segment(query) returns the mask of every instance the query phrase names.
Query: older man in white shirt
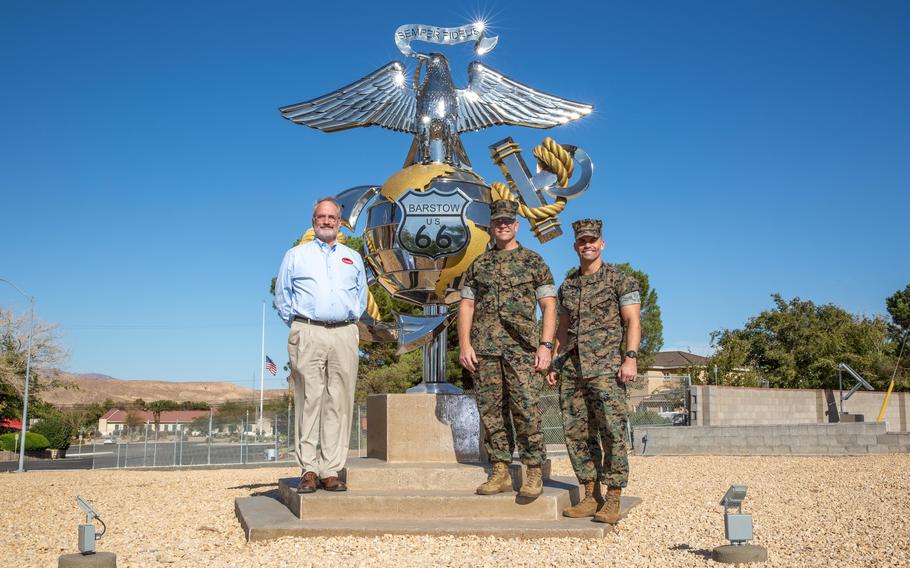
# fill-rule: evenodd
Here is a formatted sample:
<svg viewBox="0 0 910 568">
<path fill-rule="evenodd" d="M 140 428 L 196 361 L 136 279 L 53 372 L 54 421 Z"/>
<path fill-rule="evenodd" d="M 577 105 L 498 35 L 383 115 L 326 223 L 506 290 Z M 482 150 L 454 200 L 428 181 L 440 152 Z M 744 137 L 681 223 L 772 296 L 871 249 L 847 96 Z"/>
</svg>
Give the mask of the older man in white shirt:
<svg viewBox="0 0 910 568">
<path fill-rule="evenodd" d="M 274 304 L 280 316 L 290 327 L 288 350 L 294 388 L 296 456 L 303 471 L 298 493 L 313 493 L 320 487 L 329 491 L 346 491 L 346 485 L 337 477 L 345 465 L 348 450 L 354 397 L 357 376 L 359 332 L 356 323 L 367 304 L 367 284 L 363 261 L 358 253 L 337 241 L 341 210 L 335 198 L 322 198 L 314 206 L 312 222 L 315 240 L 293 247 L 285 255 L 277 275 Z"/>
</svg>

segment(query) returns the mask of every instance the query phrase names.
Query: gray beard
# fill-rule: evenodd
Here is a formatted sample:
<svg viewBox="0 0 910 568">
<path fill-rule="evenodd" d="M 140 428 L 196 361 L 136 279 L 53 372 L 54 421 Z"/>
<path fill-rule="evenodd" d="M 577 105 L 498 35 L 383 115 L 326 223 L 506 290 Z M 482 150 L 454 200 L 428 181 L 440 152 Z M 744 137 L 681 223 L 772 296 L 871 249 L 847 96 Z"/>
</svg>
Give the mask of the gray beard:
<svg viewBox="0 0 910 568">
<path fill-rule="evenodd" d="M 337 239 L 338 231 L 333 229 L 314 228 L 315 237 L 324 242 L 331 242 Z"/>
</svg>

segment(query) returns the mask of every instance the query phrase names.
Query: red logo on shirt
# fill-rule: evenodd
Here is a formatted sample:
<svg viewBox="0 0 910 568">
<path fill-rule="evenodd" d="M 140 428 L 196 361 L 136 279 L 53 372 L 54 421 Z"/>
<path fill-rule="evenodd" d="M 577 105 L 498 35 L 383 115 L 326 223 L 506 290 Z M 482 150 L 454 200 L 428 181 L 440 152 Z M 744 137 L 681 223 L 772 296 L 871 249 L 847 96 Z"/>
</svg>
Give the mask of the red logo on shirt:
<svg viewBox="0 0 910 568">
<path fill-rule="evenodd" d="M 347 264 L 352 265 L 354 263 L 352 259 L 346 257 L 343 257 L 341 261 Z"/>
</svg>

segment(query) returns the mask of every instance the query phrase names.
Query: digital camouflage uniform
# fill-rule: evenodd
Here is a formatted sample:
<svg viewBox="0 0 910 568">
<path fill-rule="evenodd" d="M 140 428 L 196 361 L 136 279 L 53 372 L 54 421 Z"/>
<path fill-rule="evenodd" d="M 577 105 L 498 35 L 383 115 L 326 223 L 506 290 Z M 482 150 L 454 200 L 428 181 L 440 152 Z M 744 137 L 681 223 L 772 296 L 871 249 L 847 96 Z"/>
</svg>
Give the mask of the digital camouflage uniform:
<svg viewBox="0 0 910 568">
<path fill-rule="evenodd" d="M 527 465 L 540 465 L 546 460 L 538 401 L 544 380 L 534 369 L 538 338 L 536 319 L 537 302 L 540 298 L 556 296 L 556 289 L 552 274 L 540 255 L 519 245 L 517 249 L 507 250 L 491 249 L 476 259 L 466 272 L 461 294 L 463 298 L 474 300 L 474 313 L 470 338 L 478 358 L 477 377 L 475 383 L 479 411 L 485 430 L 485 448 L 492 461 L 512 462 L 511 433 L 513 421 L 520 460 Z"/>
<path fill-rule="evenodd" d="M 626 441 L 627 401 L 626 385 L 619 381 L 617 374 L 622 363 L 624 334 L 620 306 L 640 303 L 639 285 L 636 280 L 605 262 L 595 274 L 584 275 L 578 270 L 566 279 L 560 287 L 558 295 L 558 311 L 569 318 L 568 341 L 554 365 L 560 372 L 560 397 L 567 448 L 573 468 L 580 482 L 599 480 L 609 487 L 626 487 L 628 479 L 628 445 Z M 592 220 L 576 221 L 576 237 L 591 233 L 583 230 L 596 228 L 596 236 L 600 237 L 600 222 Z M 598 437 L 603 445 L 602 452 Z"/>
</svg>

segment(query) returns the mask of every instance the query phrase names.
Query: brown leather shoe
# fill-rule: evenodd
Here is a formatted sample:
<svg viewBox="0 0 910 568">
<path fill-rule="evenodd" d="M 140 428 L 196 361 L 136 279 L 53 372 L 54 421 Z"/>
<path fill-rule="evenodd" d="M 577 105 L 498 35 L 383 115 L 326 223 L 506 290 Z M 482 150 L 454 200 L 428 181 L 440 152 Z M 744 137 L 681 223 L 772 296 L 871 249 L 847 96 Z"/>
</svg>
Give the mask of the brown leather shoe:
<svg viewBox="0 0 910 568">
<path fill-rule="evenodd" d="M 317 474 L 311 471 L 304 473 L 298 485 L 297 490 L 297 494 L 313 493 L 319 488 L 319 482 Z"/>
<path fill-rule="evenodd" d="M 346 484 L 335 476 L 325 478 L 321 479 L 322 488 L 328 491 L 338 492 L 347 490 Z"/>
</svg>

